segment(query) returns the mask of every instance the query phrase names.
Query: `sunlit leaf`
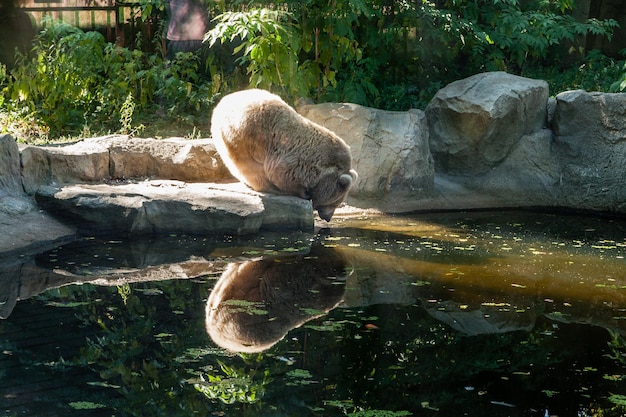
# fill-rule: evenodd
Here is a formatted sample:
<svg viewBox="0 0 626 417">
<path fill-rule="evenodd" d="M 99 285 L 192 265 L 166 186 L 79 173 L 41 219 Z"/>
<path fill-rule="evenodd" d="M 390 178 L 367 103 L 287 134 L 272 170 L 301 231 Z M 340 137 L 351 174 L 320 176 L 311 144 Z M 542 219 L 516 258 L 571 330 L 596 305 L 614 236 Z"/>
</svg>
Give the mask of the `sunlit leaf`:
<svg viewBox="0 0 626 417">
<path fill-rule="evenodd" d="M 76 402 L 70 402 L 68 405 L 73 408 L 77 410 L 91 410 L 103 408 L 106 408 L 106 405 L 91 402 L 87 401 L 78 401 Z"/>
</svg>

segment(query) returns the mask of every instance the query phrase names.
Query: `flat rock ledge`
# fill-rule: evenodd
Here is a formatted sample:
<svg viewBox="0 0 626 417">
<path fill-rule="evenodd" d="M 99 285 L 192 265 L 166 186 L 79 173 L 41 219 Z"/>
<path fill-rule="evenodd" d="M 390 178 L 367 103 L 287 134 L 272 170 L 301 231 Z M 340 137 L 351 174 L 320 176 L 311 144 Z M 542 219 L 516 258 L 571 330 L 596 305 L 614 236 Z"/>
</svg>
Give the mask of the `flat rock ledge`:
<svg viewBox="0 0 626 417">
<path fill-rule="evenodd" d="M 193 234 L 220 234 L 241 235 L 257 233 L 261 230 L 313 230 L 314 224 L 311 202 L 299 198 L 259 193 L 253 191 L 241 184 L 189 183 L 173 180 L 146 180 L 146 181 L 117 184 L 74 184 L 61 187 L 47 186 L 40 187 L 35 195 L 38 205 L 48 212 L 72 222 L 80 234 L 164 234 L 168 233 Z"/>
</svg>

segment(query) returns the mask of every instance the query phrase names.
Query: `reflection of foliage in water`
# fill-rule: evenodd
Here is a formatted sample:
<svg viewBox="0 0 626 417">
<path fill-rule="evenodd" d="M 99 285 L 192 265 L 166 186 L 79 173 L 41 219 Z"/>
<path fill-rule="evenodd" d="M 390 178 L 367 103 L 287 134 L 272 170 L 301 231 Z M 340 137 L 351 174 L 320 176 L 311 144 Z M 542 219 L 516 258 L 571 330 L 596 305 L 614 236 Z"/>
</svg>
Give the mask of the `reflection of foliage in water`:
<svg viewBox="0 0 626 417">
<path fill-rule="evenodd" d="M 260 400 L 264 393 L 264 387 L 269 381 L 269 373 L 267 369 L 263 372 L 263 379 L 262 383 L 255 382 L 256 372 L 249 372 L 245 369 L 236 369 L 225 364 L 221 361 L 218 361 L 221 371 L 226 375 L 222 376 L 218 375 L 206 374 L 206 379 L 202 374 L 199 381 L 193 385 L 196 389 L 210 399 L 218 399 L 226 404 L 240 403 L 245 404 L 252 404 Z"/>
<path fill-rule="evenodd" d="M 553 337 L 553 323 L 544 319 L 530 334 L 519 332 L 467 337 L 434 320 L 421 308 L 413 306 L 376 305 L 359 309 L 338 309 L 290 333 L 289 337 L 264 354 L 233 355 L 212 347 L 204 331 L 203 303 L 213 283 L 209 280 L 193 280 L 130 285 L 121 289 L 86 285 L 61 288 L 37 297 L 51 306 L 71 306 L 86 326 L 100 326 L 100 333 L 86 342 L 79 357 L 66 359 L 63 366 L 90 369 L 99 377 L 93 384 L 115 392 L 105 397 L 75 399 L 109 407 L 119 415 L 181 416 L 219 414 L 247 416 L 261 415 L 336 416 L 393 416 L 410 415 L 406 410 L 418 415 L 456 415 L 459 410 L 490 411 L 490 401 L 508 402 L 521 391 L 544 392 L 545 398 L 533 400 L 540 406 L 564 395 L 553 376 L 571 365 L 573 354 Z M 591 398 L 583 408 L 597 410 L 595 415 L 618 416 L 624 409 L 619 375 L 614 382 L 610 406 L 602 408 L 598 398 Z M 625 350 L 622 337 L 612 338 L 610 362 L 621 366 L 614 371 L 622 375 Z M 591 362 L 575 366 L 591 369 L 596 365 Z"/>
</svg>

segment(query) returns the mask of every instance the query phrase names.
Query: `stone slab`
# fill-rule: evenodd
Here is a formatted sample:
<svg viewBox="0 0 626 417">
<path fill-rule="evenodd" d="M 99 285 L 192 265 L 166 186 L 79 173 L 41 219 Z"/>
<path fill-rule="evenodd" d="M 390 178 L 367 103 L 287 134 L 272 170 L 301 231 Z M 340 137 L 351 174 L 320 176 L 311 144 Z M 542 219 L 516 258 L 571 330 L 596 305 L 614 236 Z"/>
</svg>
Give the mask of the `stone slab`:
<svg viewBox="0 0 626 417">
<path fill-rule="evenodd" d="M 36 199 L 42 208 L 60 218 L 71 220 L 80 233 L 95 234 L 121 233 L 133 235 L 175 233 L 207 235 L 221 234 L 242 235 L 255 233 L 262 229 L 286 229 L 313 230 L 313 213 L 310 201 L 292 197 L 265 195 L 250 190 L 241 184 L 186 183 L 172 180 L 148 180 L 143 182 L 114 185 L 106 184 L 74 184 L 61 187 L 43 186 L 36 192 Z"/>
</svg>

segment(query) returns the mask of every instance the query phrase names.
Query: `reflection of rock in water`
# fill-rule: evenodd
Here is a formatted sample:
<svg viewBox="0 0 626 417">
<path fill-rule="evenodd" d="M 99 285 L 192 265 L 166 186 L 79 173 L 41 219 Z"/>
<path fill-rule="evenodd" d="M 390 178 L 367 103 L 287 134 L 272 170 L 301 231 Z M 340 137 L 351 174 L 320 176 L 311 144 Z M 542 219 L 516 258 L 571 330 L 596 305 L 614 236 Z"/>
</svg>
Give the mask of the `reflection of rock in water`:
<svg viewBox="0 0 626 417">
<path fill-rule="evenodd" d="M 211 293 L 206 306 L 206 325 L 207 331 L 215 343 L 224 348 L 238 352 L 257 352 L 267 349 L 283 338 L 289 330 L 293 329 L 312 319 L 320 316 L 337 306 L 342 301 L 345 290 L 345 282 L 348 275 L 345 258 L 338 252 L 331 248 L 314 246 L 308 255 L 300 255 L 277 257 L 271 257 L 230 264 L 216 284 Z"/>
<path fill-rule="evenodd" d="M 471 336 L 487 334 L 505 333 L 515 331 L 525 331 L 530 332 L 534 327 L 538 316 L 536 312 L 538 307 L 532 304 L 532 300 L 528 300 L 527 308 L 517 308 L 508 303 L 500 303 L 510 306 L 502 309 L 497 305 L 493 307 L 483 304 L 465 309 L 466 305 L 450 300 L 429 301 L 421 299 L 421 304 L 431 316 L 458 331 Z"/>
</svg>

